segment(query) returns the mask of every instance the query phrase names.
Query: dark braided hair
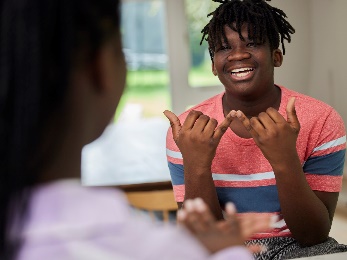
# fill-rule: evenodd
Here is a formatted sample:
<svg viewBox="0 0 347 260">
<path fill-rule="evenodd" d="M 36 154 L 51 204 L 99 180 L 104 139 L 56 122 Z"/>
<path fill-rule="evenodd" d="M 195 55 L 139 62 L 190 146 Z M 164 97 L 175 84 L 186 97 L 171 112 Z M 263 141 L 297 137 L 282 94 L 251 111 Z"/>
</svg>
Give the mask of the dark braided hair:
<svg viewBox="0 0 347 260">
<path fill-rule="evenodd" d="M 119 10 L 119 0 L 2 0 L 0 4 L 0 170 L 0 259 L 13 259 L 20 245 L 20 231 L 27 213 L 30 189 L 38 183 L 40 173 L 43 164 L 49 160 L 53 150 L 59 145 L 61 133 L 56 133 L 55 139 L 47 145 L 43 138 L 44 128 L 54 114 L 63 114 L 72 69 L 80 63 L 93 59 L 104 42 L 114 36 L 119 28 L 120 19 Z M 84 60 L 78 59 L 81 53 L 88 53 Z"/>
<path fill-rule="evenodd" d="M 205 40 L 208 42 L 210 55 L 213 62 L 214 54 L 216 47 L 227 41 L 224 29 L 225 25 L 238 32 L 240 39 L 244 41 L 244 38 L 241 33 L 242 25 L 246 23 L 248 27 L 248 37 L 251 41 L 263 43 L 268 39 L 271 50 L 279 48 L 279 43 L 281 42 L 284 55 L 285 53 L 284 40 L 291 41 L 291 34 L 295 33 L 295 30 L 286 19 L 287 17 L 283 11 L 277 8 L 271 6 L 263 0 L 214 0 L 212 1 L 222 3 L 215 9 L 217 10 L 207 15 L 212 17 L 208 24 L 202 30 L 203 35 L 200 44 Z"/>
</svg>

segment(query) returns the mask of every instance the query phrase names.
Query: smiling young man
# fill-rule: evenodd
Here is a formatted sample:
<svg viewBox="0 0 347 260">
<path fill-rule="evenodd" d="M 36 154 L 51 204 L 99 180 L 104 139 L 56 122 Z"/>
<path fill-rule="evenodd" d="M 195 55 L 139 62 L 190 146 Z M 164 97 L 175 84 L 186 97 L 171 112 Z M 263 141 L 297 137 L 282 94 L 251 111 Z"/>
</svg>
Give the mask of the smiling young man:
<svg viewBox="0 0 347 260">
<path fill-rule="evenodd" d="M 250 213 L 274 215 L 280 217 L 275 229 L 265 233 L 257 234 L 249 244 L 256 242 L 267 246 L 268 251 L 256 256 L 261 259 L 280 259 L 347 251 L 347 246 L 341 245 L 328 236 L 341 186 L 346 144 L 344 124 L 341 118 L 333 108 L 320 101 L 293 91 L 274 83 L 274 68 L 281 66 L 283 59 L 280 43 L 284 54 L 284 40 L 291 41 L 291 36 L 295 31 L 286 19 L 286 15 L 283 11 L 273 7 L 262 0 L 221 0 L 221 5 L 211 14 L 212 18 L 203 30 L 202 40 L 207 39 L 212 62 L 212 71 L 224 86 L 226 91 L 199 104 L 177 117 L 169 111 L 164 111 L 171 123 L 167 138 L 167 156 L 176 200 L 181 208 L 186 199 L 200 197 L 204 199 L 217 218 L 223 218 L 224 205 L 229 201 L 233 202 L 241 216 Z"/>
</svg>

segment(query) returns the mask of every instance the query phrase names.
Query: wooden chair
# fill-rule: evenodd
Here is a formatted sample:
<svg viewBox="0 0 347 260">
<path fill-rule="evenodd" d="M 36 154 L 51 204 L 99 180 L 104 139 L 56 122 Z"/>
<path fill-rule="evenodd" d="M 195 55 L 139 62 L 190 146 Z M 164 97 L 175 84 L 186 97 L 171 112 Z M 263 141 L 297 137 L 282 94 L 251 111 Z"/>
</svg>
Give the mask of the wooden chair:
<svg viewBox="0 0 347 260">
<path fill-rule="evenodd" d="M 173 189 L 167 190 L 145 191 L 131 191 L 125 192 L 130 205 L 137 209 L 142 210 L 148 211 L 152 219 L 155 220 L 154 211 L 158 211 L 163 213 L 163 218 L 164 222 L 169 222 L 169 211 L 176 211 L 178 208 L 177 204 L 174 199 Z"/>
</svg>

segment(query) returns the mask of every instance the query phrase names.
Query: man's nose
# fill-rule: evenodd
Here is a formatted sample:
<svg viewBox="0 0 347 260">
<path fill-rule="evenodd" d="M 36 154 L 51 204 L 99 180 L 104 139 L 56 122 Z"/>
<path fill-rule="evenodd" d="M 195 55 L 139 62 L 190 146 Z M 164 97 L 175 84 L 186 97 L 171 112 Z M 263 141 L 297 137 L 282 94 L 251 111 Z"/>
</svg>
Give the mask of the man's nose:
<svg viewBox="0 0 347 260">
<path fill-rule="evenodd" d="M 251 55 L 246 49 L 241 47 L 236 47 L 238 48 L 233 48 L 230 52 L 227 58 L 229 62 L 230 61 L 237 61 L 241 60 L 248 59 L 252 56 Z"/>
</svg>

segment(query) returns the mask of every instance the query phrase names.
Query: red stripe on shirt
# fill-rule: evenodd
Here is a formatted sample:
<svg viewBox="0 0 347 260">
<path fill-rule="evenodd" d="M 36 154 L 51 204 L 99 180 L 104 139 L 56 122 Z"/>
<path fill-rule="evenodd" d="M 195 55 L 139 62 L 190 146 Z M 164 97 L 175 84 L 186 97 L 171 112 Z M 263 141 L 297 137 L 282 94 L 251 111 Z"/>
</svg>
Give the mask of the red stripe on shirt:
<svg viewBox="0 0 347 260">
<path fill-rule="evenodd" d="M 255 187 L 264 186 L 275 185 L 276 183 L 276 182 L 275 178 L 271 179 L 262 180 L 250 181 L 224 181 L 218 180 L 214 181 L 215 186 L 218 187 Z"/>
<path fill-rule="evenodd" d="M 339 192 L 341 191 L 342 183 L 342 176 L 334 176 L 322 175 L 310 174 L 306 174 L 306 178 L 312 190 L 322 191 L 329 192 Z"/>
<path fill-rule="evenodd" d="M 182 202 L 184 201 L 185 189 L 185 185 L 174 185 L 173 187 L 174 195 L 176 202 Z"/>
</svg>

